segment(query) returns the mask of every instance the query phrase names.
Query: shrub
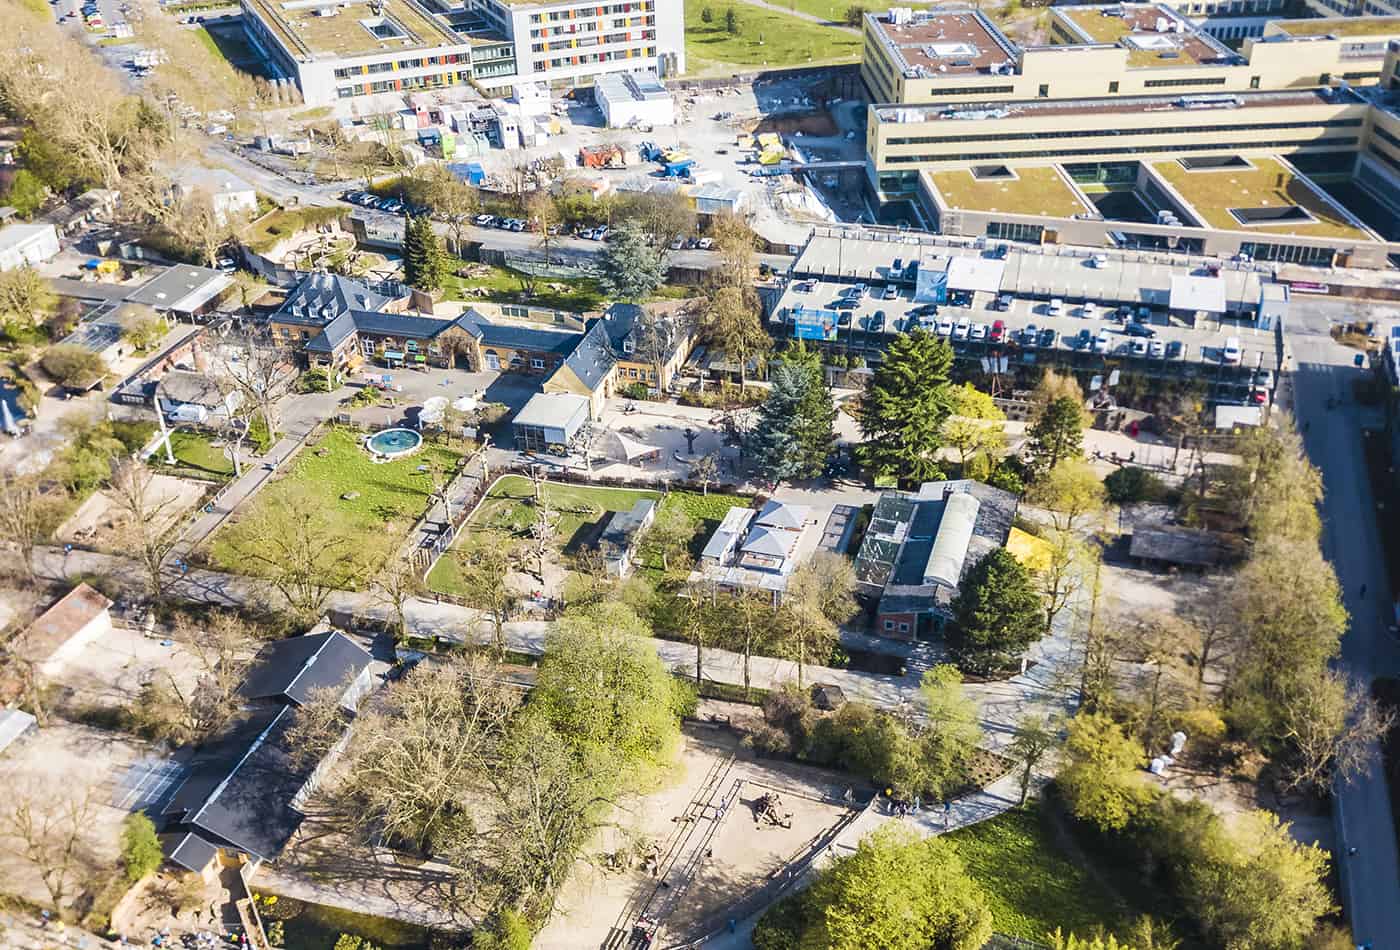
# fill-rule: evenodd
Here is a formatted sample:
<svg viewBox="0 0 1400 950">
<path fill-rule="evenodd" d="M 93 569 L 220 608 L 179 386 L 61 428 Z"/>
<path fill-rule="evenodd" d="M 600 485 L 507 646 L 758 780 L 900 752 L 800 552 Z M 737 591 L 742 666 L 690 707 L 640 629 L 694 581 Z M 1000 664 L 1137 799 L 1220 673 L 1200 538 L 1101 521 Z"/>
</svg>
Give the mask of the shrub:
<svg viewBox="0 0 1400 950">
<path fill-rule="evenodd" d="M 766 757 L 786 757 L 792 754 L 792 746 L 789 737 L 782 730 L 767 724 L 760 724 L 754 728 L 747 738 L 748 743 L 758 755 Z"/>
<path fill-rule="evenodd" d="M 1140 467 L 1127 466 L 1114 471 L 1103 480 L 1108 499 L 1117 504 L 1127 504 L 1160 500 L 1166 494 L 1166 486 L 1157 476 Z"/>
<path fill-rule="evenodd" d="M 121 837 L 121 855 L 127 879 L 134 883 L 157 869 L 163 861 L 163 853 L 152 821 L 142 812 L 135 812 L 124 819 Z"/>
<path fill-rule="evenodd" d="M 75 387 L 89 385 L 102 377 L 107 372 L 107 364 L 101 356 L 77 344 L 59 344 L 47 349 L 40 362 L 45 372 L 59 383 L 67 387 Z"/>
</svg>

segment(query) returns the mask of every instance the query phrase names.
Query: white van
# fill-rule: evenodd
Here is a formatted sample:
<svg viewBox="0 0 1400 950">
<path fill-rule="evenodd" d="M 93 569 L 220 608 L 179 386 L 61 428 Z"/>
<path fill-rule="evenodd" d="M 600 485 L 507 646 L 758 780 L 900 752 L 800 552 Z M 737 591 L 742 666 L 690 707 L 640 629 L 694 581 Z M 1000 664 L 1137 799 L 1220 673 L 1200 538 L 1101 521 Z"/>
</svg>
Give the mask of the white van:
<svg viewBox="0 0 1400 950">
<path fill-rule="evenodd" d="M 1238 337 L 1229 337 L 1225 342 L 1221 355 L 1222 362 L 1226 364 L 1239 364 L 1242 357 L 1240 341 Z"/>
<path fill-rule="evenodd" d="M 168 421 L 173 424 L 203 424 L 209 419 L 209 412 L 206 406 L 190 403 L 182 403 L 167 414 Z"/>
<path fill-rule="evenodd" d="M 1096 269 L 1106 267 L 1108 260 L 1107 255 L 1102 253 L 1095 253 L 1090 260 L 1090 265 Z"/>
<path fill-rule="evenodd" d="M 1055 298 L 1050 300 L 1046 308 L 1047 315 L 1052 316 L 1059 316 L 1063 311 L 1063 300 L 1059 298 Z"/>
</svg>

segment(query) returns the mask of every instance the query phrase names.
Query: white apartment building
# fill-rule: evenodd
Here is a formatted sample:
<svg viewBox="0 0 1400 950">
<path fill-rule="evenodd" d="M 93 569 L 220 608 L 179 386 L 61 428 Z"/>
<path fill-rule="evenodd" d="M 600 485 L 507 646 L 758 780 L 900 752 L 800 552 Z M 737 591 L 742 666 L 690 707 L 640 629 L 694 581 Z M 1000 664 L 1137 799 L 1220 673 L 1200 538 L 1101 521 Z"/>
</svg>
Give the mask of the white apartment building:
<svg viewBox="0 0 1400 950">
<path fill-rule="evenodd" d="M 587 85 L 605 73 L 655 71 L 664 77 L 684 71 L 683 0 L 625 0 L 611 3 L 547 2 L 510 3 L 505 0 L 240 0 L 248 35 L 278 77 L 296 82 L 308 107 L 376 93 L 434 90 L 469 82 L 489 92 L 505 92 L 518 83 L 546 82 L 552 86 Z"/>
</svg>

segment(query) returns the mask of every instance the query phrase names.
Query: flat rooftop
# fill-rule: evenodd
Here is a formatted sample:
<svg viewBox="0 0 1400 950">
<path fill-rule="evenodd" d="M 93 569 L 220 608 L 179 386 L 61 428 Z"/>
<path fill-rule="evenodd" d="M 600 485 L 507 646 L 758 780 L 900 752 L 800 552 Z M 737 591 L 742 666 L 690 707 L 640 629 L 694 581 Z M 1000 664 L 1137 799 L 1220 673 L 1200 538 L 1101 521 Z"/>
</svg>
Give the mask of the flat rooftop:
<svg viewBox="0 0 1400 950">
<path fill-rule="evenodd" d="M 404 52 L 453 45 L 466 45 L 471 42 L 413 0 L 388 0 L 377 6 L 360 0 L 247 0 L 247 7 L 301 59 L 310 61 L 396 52 Z"/>
<path fill-rule="evenodd" d="M 1112 6 L 1069 6 L 1053 8 L 1053 14 L 1082 38 L 1085 43 L 1118 45 L 1129 49 L 1127 65 L 1131 68 L 1205 65 L 1238 62 L 1238 56 L 1196 30 L 1195 26 L 1168 7 L 1154 4 L 1123 4 Z"/>
<path fill-rule="evenodd" d="M 1171 185 L 1205 224 L 1215 229 L 1369 241 L 1375 238 L 1365 227 L 1323 196 L 1314 186 L 1285 163 L 1276 159 L 1259 157 L 1246 159 L 1248 164 L 1192 170 L 1180 160 L 1152 162 L 1151 168 Z"/>
<path fill-rule="evenodd" d="M 890 13 L 866 14 L 876 29 L 902 61 L 901 69 L 906 78 L 936 78 L 947 75 L 990 73 L 994 67 L 1016 62 L 1016 48 L 987 20 L 974 9 L 956 12 L 927 13 L 915 10 L 911 21 L 904 23 L 892 22 Z"/>
<path fill-rule="evenodd" d="M 1400 17 L 1345 17 L 1338 18 L 1297 19 L 1273 21 L 1273 26 L 1290 36 L 1332 36 L 1338 38 L 1400 36 Z"/>
<path fill-rule="evenodd" d="M 981 177 L 982 169 L 957 170 L 926 173 L 946 203 L 952 208 L 983 211 L 996 211 L 1062 217 L 1093 213 L 1056 167 L 1050 166 L 995 166 L 1002 174 L 995 177 Z"/>
<path fill-rule="evenodd" d="M 1323 88 L 1272 92 L 1201 93 L 1188 92 L 1155 96 L 1130 96 L 1096 99 L 1028 100 L 1002 102 L 993 104 L 969 102 L 922 106 L 889 105 L 876 107 L 874 111 L 877 121 L 884 123 L 915 123 L 939 120 L 954 121 L 1040 117 L 1063 115 L 1129 115 L 1175 111 L 1183 113 L 1200 113 L 1196 121 L 1204 123 L 1208 114 L 1252 108 L 1331 104 L 1358 104 L 1364 101 L 1355 91 L 1345 92 Z"/>
</svg>

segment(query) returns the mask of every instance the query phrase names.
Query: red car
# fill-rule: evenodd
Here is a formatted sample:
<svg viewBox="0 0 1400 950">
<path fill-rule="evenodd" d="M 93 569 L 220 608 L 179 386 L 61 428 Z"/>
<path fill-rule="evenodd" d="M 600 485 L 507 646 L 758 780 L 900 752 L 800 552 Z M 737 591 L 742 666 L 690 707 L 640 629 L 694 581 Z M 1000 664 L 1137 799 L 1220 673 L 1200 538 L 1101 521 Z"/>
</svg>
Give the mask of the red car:
<svg viewBox="0 0 1400 950">
<path fill-rule="evenodd" d="M 990 342 L 995 343 L 999 343 L 1003 342 L 1005 338 L 1006 328 L 1004 321 L 1000 320 L 996 320 L 991 327 L 990 336 Z"/>
</svg>

